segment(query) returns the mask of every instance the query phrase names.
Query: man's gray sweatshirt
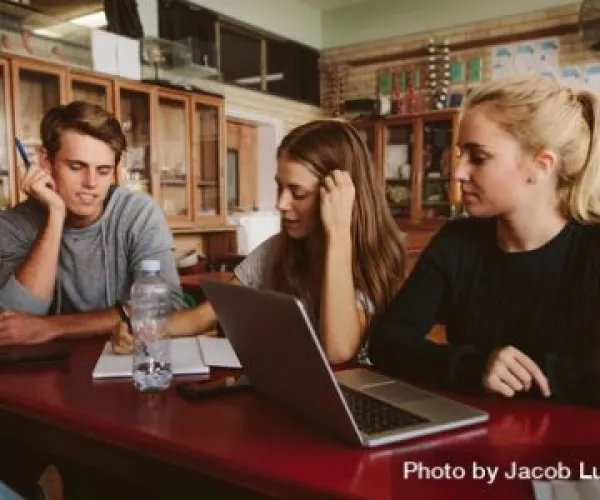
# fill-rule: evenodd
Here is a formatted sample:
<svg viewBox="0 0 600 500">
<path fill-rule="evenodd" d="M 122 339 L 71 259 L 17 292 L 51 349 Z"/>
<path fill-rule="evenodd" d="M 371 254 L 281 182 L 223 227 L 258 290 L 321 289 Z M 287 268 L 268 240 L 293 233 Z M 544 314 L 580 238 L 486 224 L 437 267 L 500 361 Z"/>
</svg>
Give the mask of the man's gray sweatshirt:
<svg viewBox="0 0 600 500">
<path fill-rule="evenodd" d="M 48 300 L 41 300 L 31 295 L 28 291 L 15 277 L 15 272 L 20 264 L 26 259 L 39 233 L 45 225 L 47 217 L 46 209 L 35 201 L 28 200 L 0 214 L 0 308 L 42 315 L 75 312 L 86 312 L 105 309 L 114 306 L 117 300 L 128 300 L 135 272 L 143 259 L 158 259 L 161 264 L 161 275 L 171 286 L 173 307 L 178 309 L 184 306 L 182 294 L 173 254 L 174 243 L 163 214 L 157 204 L 148 196 L 118 186 L 112 193 L 101 218 L 93 224 L 82 229 L 66 228 L 63 231 L 54 297 Z"/>
</svg>

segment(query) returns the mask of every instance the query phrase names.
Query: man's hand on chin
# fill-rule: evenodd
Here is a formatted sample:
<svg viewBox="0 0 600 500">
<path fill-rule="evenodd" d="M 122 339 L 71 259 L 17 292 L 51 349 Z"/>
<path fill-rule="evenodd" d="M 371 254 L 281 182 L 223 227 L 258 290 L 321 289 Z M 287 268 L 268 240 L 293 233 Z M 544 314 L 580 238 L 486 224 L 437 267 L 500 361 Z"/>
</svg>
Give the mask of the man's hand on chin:
<svg viewBox="0 0 600 500">
<path fill-rule="evenodd" d="M 51 317 L 33 315 L 11 311 L 4 311 L 0 313 L 0 345 L 14 345 L 37 344 L 46 342 L 52 340 L 58 336 L 60 332 L 57 330 L 55 322 L 53 322 Z"/>
</svg>

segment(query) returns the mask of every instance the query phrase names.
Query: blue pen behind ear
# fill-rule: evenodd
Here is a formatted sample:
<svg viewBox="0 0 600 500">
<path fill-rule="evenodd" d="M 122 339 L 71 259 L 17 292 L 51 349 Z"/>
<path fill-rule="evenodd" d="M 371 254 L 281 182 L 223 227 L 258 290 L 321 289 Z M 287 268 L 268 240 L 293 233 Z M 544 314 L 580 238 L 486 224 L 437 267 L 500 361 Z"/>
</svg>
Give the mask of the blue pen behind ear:
<svg viewBox="0 0 600 500">
<path fill-rule="evenodd" d="M 19 138 L 15 138 L 15 141 L 16 147 L 21 157 L 26 169 L 29 169 L 31 166 L 31 162 L 26 152 L 23 144 Z"/>
</svg>

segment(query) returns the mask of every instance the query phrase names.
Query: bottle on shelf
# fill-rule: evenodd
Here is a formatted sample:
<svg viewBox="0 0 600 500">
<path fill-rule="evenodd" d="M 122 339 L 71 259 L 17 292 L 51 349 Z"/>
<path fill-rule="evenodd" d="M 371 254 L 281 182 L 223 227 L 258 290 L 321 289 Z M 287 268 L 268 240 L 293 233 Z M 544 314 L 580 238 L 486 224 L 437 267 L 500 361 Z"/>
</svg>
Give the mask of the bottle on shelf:
<svg viewBox="0 0 600 500">
<path fill-rule="evenodd" d="M 401 99 L 400 95 L 399 80 L 400 76 L 399 75 L 400 72 L 394 72 L 393 75 L 393 88 L 391 100 L 391 115 L 400 115 L 400 105 Z"/>
<path fill-rule="evenodd" d="M 404 115 L 407 113 L 406 108 L 406 97 L 407 79 L 407 75 L 408 75 L 407 71 L 401 71 L 399 75 L 399 87 L 400 97 L 399 110 L 399 114 Z"/>
<path fill-rule="evenodd" d="M 416 112 L 415 99 L 415 94 L 413 84 L 413 77 L 411 72 L 407 72 L 407 82 L 406 99 L 406 103 L 405 108 L 407 114 L 412 114 Z"/>
<path fill-rule="evenodd" d="M 412 81 L 414 100 L 414 113 L 420 113 L 424 110 L 423 97 L 421 87 L 421 72 L 420 68 L 416 67 L 412 73 Z"/>
</svg>

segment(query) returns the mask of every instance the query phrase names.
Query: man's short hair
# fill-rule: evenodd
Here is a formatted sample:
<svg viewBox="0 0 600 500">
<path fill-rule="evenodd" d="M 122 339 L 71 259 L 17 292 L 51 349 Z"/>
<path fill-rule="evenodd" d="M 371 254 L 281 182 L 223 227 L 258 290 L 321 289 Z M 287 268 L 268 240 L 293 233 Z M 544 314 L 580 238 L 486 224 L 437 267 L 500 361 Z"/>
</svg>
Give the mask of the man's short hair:
<svg viewBox="0 0 600 500">
<path fill-rule="evenodd" d="M 101 106 L 82 101 L 74 101 L 68 104 L 56 106 L 47 111 L 42 120 L 40 127 L 40 133 L 42 141 L 42 146 L 46 149 L 49 160 L 53 161 L 61 145 L 61 136 L 64 131 L 70 130 L 91 136 L 106 143 L 115 153 L 115 166 L 119 163 L 122 154 L 128 145 L 119 122 L 111 113 Z"/>
</svg>

